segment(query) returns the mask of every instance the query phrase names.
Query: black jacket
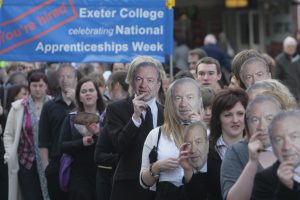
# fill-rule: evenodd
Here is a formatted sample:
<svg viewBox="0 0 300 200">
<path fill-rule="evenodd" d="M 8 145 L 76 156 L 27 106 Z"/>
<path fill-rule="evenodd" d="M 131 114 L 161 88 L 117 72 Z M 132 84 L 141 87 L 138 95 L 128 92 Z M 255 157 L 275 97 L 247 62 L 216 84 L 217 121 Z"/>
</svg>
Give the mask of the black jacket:
<svg viewBox="0 0 300 200">
<path fill-rule="evenodd" d="M 139 175 L 141 164 L 142 153 L 144 142 L 150 130 L 145 130 L 145 126 L 143 122 L 140 127 L 136 127 L 132 120 L 132 116 L 134 112 L 132 100 L 132 97 L 128 97 L 128 98 L 109 104 L 107 108 L 106 115 L 106 127 L 112 139 L 113 144 L 116 150 L 119 155 L 119 162 L 115 173 L 114 180 L 135 180 L 139 181 Z M 162 125 L 163 121 L 163 108 L 161 104 L 157 104 L 158 110 L 158 121 L 157 126 Z"/>
<path fill-rule="evenodd" d="M 280 182 L 278 177 L 277 175 L 277 171 L 280 164 L 279 160 L 276 163 L 260 172 L 257 173 L 255 177 L 254 185 L 252 195 L 252 199 L 255 200 L 296 200 L 300 199 L 300 194 L 299 183 L 294 182 L 294 186 L 293 190 L 287 188 L 284 184 Z"/>
<path fill-rule="evenodd" d="M 221 190 L 220 185 L 220 169 L 222 161 L 220 157 L 216 151 L 215 152 L 214 148 L 210 148 L 209 150 L 207 162 L 207 173 L 200 173 L 194 174 L 192 178 L 189 183 L 185 184 L 185 190 L 187 197 L 191 200 L 222 200 Z"/>
</svg>

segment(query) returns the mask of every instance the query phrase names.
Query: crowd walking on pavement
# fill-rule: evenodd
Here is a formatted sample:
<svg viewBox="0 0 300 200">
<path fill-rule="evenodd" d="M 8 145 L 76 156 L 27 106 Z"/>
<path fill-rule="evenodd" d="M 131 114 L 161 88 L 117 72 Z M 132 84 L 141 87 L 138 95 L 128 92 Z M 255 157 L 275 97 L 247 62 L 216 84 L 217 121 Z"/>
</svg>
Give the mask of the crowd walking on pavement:
<svg viewBox="0 0 300 200">
<path fill-rule="evenodd" d="M 188 51 L 183 62 L 174 63 L 176 68 L 180 69 L 175 76 L 168 74 L 168 67 L 153 57 L 141 55 L 137 56 L 129 63 L 82 63 L 7 62 L 6 67 L 1 69 L 0 106 L 1 137 L 0 142 L 0 199 L 17 200 L 127 200 L 135 199 L 148 200 L 247 200 L 300 199 L 300 56 L 297 52 L 297 40 L 290 36 L 283 39 L 282 52 L 274 59 L 254 49 L 246 49 L 232 55 L 232 59 L 219 47 L 213 34 L 209 34 L 205 37 L 204 46 Z"/>
</svg>

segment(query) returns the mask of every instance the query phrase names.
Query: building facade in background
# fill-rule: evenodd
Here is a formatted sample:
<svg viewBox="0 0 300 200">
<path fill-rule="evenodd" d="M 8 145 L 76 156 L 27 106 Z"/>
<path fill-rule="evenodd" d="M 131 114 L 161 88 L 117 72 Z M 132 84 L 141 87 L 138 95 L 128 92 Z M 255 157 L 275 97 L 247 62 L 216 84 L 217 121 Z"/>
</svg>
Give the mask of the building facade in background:
<svg viewBox="0 0 300 200">
<path fill-rule="evenodd" d="M 269 54 L 274 57 L 281 51 L 282 43 L 283 39 L 289 35 L 295 36 L 300 28 L 300 0 L 247 0 L 247 6 L 232 8 L 226 6 L 226 0 L 212 0 L 208 1 L 202 0 L 191 0 L 187 1 L 181 0 L 177 0 L 175 10 L 175 28 L 174 33 L 175 39 L 185 37 L 186 41 L 191 48 L 198 47 L 203 45 L 203 39 L 207 33 L 214 33 L 217 37 L 221 34 L 223 38 L 225 34 L 227 40 L 236 52 L 249 48 L 253 48 Z M 234 0 L 238 2 L 243 0 Z"/>
</svg>

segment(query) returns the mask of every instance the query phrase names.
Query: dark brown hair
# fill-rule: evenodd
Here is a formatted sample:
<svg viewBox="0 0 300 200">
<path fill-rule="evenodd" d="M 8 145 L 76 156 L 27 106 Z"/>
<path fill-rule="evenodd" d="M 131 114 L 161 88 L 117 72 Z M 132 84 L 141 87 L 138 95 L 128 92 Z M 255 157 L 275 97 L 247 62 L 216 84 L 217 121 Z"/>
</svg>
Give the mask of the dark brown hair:
<svg viewBox="0 0 300 200">
<path fill-rule="evenodd" d="M 203 63 L 206 64 L 214 64 L 216 67 L 217 74 L 221 74 L 221 67 L 219 61 L 211 57 L 205 57 L 201 59 L 197 62 L 196 67 L 196 74 L 198 74 L 198 66 Z"/>
<path fill-rule="evenodd" d="M 105 104 L 101 94 L 97 85 L 94 80 L 88 77 L 85 77 L 80 80 L 79 81 L 76 87 L 75 96 L 77 104 L 78 110 L 79 111 L 84 111 L 83 103 L 81 102 L 80 101 L 80 91 L 83 84 L 87 82 L 92 82 L 94 86 L 97 93 L 97 100 L 96 104 L 97 106 L 97 110 L 101 113 L 103 112 L 105 108 Z"/>
<path fill-rule="evenodd" d="M 7 94 L 5 104 L 5 110 L 7 113 L 7 115 L 11 107 L 11 103 L 15 101 L 15 97 L 19 94 L 22 89 L 23 88 L 29 92 L 28 86 L 24 84 L 18 84 L 10 86 L 7 90 Z"/>
<path fill-rule="evenodd" d="M 127 92 L 129 88 L 129 87 L 128 83 L 125 82 L 127 74 L 127 72 L 125 72 L 119 71 L 121 72 L 116 72 L 112 74 L 111 75 L 109 78 L 111 86 L 112 87 L 117 83 L 119 83 L 121 86 L 123 90 Z"/>
<path fill-rule="evenodd" d="M 210 123 L 210 148 L 215 148 L 216 143 L 222 133 L 222 129 L 221 125 L 220 116 L 222 112 L 232 109 L 236 104 L 236 103 L 240 102 L 246 110 L 247 105 L 248 101 L 248 97 L 247 93 L 243 90 L 239 88 L 228 88 L 223 90 L 222 90 L 216 94 L 212 106 L 212 115 Z"/>
<path fill-rule="evenodd" d="M 46 74 L 40 71 L 34 71 L 29 75 L 28 80 L 28 87 L 30 87 L 30 84 L 33 82 L 40 82 L 38 81 L 43 80 L 47 86 L 48 84 L 48 79 L 46 75 L 44 75 Z"/>
</svg>

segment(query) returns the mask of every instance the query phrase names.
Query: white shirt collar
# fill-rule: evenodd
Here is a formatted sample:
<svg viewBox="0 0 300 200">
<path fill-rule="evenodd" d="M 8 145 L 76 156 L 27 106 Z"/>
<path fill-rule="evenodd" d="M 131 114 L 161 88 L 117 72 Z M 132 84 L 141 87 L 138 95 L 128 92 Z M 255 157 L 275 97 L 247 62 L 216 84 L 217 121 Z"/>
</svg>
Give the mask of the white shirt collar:
<svg viewBox="0 0 300 200">
<path fill-rule="evenodd" d="M 270 146 L 265 149 L 267 151 L 273 152 L 272 146 Z"/>
<path fill-rule="evenodd" d="M 297 183 L 300 183 L 300 175 L 299 177 L 300 169 L 300 165 L 298 166 L 294 169 L 294 173 L 293 178 Z"/>
<path fill-rule="evenodd" d="M 207 160 L 203 166 L 202 166 L 200 170 L 198 169 L 196 169 L 196 172 L 206 173 L 207 171 Z"/>
<path fill-rule="evenodd" d="M 225 142 L 222 135 L 221 135 L 217 141 L 216 143 L 216 147 L 228 147 L 228 146 Z"/>
<path fill-rule="evenodd" d="M 155 109 L 153 108 L 156 107 L 156 100 L 157 99 L 153 98 L 152 99 L 146 102 L 146 103 L 151 109 L 151 110 Z"/>
<path fill-rule="evenodd" d="M 227 148 L 230 146 L 226 144 L 224 140 L 222 134 L 217 141 L 215 147 L 216 151 L 217 151 L 221 159 L 222 161 L 224 157 L 227 149 Z"/>
</svg>

